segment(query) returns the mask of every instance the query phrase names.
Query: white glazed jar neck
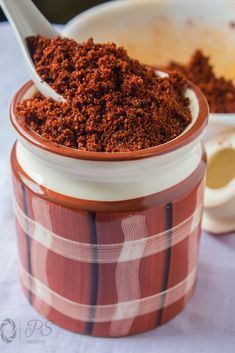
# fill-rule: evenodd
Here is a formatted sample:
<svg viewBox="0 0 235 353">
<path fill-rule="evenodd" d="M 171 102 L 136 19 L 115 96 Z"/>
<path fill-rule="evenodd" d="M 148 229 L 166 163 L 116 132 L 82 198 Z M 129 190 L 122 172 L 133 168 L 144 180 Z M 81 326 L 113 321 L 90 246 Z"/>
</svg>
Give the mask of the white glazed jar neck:
<svg viewBox="0 0 235 353">
<path fill-rule="evenodd" d="M 113 162 L 103 161 L 87 161 L 70 158 L 50 153 L 32 145 L 22 138 L 17 142 L 16 153 L 18 162 L 26 174 L 35 182 L 51 190 L 61 194 L 85 200 L 104 201 L 118 201 L 132 199 L 147 196 L 167 189 L 181 182 L 189 176 L 198 166 L 202 157 L 201 135 L 196 140 L 185 146 L 170 153 L 138 160 L 130 161 L 117 161 Z"/>
</svg>

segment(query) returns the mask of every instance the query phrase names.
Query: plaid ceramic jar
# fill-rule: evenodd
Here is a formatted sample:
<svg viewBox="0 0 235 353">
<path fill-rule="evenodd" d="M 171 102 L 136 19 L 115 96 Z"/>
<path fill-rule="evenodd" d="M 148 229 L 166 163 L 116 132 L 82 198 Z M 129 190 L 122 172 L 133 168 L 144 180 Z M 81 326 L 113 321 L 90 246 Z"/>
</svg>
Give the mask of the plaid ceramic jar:
<svg viewBox="0 0 235 353">
<path fill-rule="evenodd" d="M 207 122 L 208 112 L 207 103 L 199 90 L 191 84 L 186 93 L 190 98 L 193 122 L 182 135 L 166 144 L 137 152 L 113 153 L 85 152 L 63 147 L 44 140 L 33 132 L 21 126 L 16 111 L 16 103 L 32 95 L 33 87 L 30 81 L 18 91 L 13 100 L 11 108 L 11 121 L 17 133 L 18 140 L 13 149 L 11 159 L 14 193 L 14 205 L 18 240 L 20 279 L 25 294 L 32 306 L 45 317 L 62 327 L 80 333 L 97 336 L 124 336 L 152 329 L 168 321 L 181 311 L 192 296 L 196 280 L 206 162 L 201 141 L 202 134 Z"/>
</svg>

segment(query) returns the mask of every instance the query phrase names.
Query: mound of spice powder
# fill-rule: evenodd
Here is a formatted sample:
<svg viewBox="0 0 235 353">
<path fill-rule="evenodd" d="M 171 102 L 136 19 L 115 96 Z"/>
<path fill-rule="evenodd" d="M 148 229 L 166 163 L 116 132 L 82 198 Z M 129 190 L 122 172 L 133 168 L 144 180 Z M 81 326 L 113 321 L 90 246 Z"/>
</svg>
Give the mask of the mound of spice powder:
<svg viewBox="0 0 235 353">
<path fill-rule="evenodd" d="M 172 70 L 177 70 L 184 74 L 187 78 L 196 84 L 202 91 L 207 99 L 210 109 L 212 113 L 235 113 L 235 86 L 231 80 L 227 80 L 223 77 L 217 77 L 214 71 L 213 67 L 210 63 L 210 58 L 206 56 L 198 49 L 192 56 L 187 65 L 183 65 L 173 61 L 165 69 Z"/>
<path fill-rule="evenodd" d="M 153 69 L 141 64 L 136 60 L 131 59 L 124 48 L 118 47 L 113 43 L 95 44 L 92 39 L 80 44 L 72 40 L 58 37 L 52 40 L 37 36 L 27 38 L 29 48 L 38 73 L 44 80 L 66 99 L 66 102 L 56 102 L 38 93 L 33 97 L 19 104 L 17 108 L 21 122 L 46 139 L 65 146 L 88 151 L 121 152 L 144 149 L 164 143 L 176 137 L 183 132 L 192 119 L 189 107 L 189 99 L 184 97 L 187 81 L 180 73 L 172 72 L 169 77 L 162 78 L 156 75 Z"/>
</svg>

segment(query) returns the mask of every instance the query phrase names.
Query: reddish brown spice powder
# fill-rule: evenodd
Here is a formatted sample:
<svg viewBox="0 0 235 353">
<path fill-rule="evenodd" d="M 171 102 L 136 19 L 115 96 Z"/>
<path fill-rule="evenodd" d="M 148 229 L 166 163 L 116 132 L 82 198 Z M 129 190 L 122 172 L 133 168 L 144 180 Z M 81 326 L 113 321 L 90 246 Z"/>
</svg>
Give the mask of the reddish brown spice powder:
<svg viewBox="0 0 235 353">
<path fill-rule="evenodd" d="M 183 65 L 172 61 L 165 69 L 172 70 L 177 70 L 184 74 L 187 78 L 196 84 L 202 91 L 207 99 L 210 109 L 211 113 L 235 113 L 235 86 L 231 80 L 227 80 L 223 77 L 216 77 L 213 67 L 210 63 L 210 58 L 206 56 L 198 49 L 192 56 L 187 65 Z"/>
<path fill-rule="evenodd" d="M 56 102 L 37 93 L 33 98 L 26 100 L 18 105 L 17 110 L 21 123 L 28 126 L 34 131 L 46 139 L 65 146 L 88 151 L 122 152 L 144 149 L 164 143 L 180 135 L 192 120 L 189 108 L 189 100 L 183 96 L 187 82 L 180 73 L 172 72 L 169 77 L 163 78 L 156 76 L 154 70 L 130 58 L 124 48 L 118 47 L 113 43 L 95 44 L 92 39 L 82 44 L 77 43 L 73 40 L 58 37 L 52 40 L 37 36 L 27 38 L 31 54 L 37 70 L 42 79 L 49 83 L 56 91 L 66 98 L 66 103 Z"/>
</svg>

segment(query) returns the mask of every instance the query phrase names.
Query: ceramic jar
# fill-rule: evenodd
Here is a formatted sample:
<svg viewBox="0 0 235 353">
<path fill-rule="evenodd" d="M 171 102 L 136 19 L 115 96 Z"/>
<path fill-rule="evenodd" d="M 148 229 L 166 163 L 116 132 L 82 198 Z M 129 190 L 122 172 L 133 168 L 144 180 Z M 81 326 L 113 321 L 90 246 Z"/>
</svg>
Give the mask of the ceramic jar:
<svg viewBox="0 0 235 353">
<path fill-rule="evenodd" d="M 124 336 L 152 329 L 168 321 L 183 309 L 192 296 L 196 280 L 206 162 L 201 140 L 203 131 L 207 123 L 208 111 L 207 103 L 199 90 L 192 85 L 186 92 L 190 98 L 193 121 L 183 134 L 171 141 L 160 146 L 136 152 L 116 153 L 104 153 L 80 151 L 60 146 L 44 140 L 39 136 L 21 125 L 16 112 L 16 103 L 32 95 L 33 87 L 30 81 L 20 89 L 13 99 L 11 110 L 11 121 L 16 131 L 18 140 L 13 148 L 11 159 L 14 194 L 14 206 L 18 241 L 20 278 L 23 290 L 30 304 L 42 315 L 62 327 L 80 333 L 97 336 Z"/>
</svg>

